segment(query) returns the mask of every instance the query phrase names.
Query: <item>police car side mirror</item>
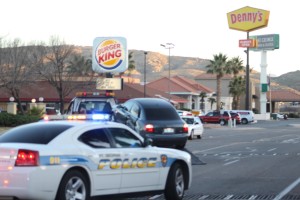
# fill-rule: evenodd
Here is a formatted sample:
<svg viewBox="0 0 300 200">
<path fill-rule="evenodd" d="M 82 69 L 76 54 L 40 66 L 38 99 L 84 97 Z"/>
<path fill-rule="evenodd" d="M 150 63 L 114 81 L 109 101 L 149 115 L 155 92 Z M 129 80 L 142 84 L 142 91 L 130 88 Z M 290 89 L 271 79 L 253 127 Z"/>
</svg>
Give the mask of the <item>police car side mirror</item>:
<svg viewBox="0 0 300 200">
<path fill-rule="evenodd" d="M 154 141 L 150 138 L 146 137 L 144 140 L 144 147 L 151 146 L 152 146 L 153 142 Z"/>
</svg>

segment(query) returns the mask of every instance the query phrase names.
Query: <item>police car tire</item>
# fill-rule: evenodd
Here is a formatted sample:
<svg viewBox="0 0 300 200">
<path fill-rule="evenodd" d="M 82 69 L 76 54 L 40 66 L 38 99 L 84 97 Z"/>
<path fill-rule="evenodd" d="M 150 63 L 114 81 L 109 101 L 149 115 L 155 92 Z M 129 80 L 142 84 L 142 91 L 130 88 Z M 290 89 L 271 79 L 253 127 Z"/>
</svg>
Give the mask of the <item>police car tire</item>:
<svg viewBox="0 0 300 200">
<path fill-rule="evenodd" d="M 82 185 L 78 188 L 77 188 L 75 192 L 80 192 L 82 195 L 82 200 L 90 200 L 90 187 L 88 183 L 87 179 L 80 171 L 76 170 L 71 170 L 64 175 L 59 186 L 58 192 L 57 193 L 56 200 L 68 200 L 73 198 L 67 198 L 67 189 L 72 185 L 69 185 L 76 182 L 80 184 Z"/>
<path fill-rule="evenodd" d="M 184 195 L 185 185 L 185 179 L 182 167 L 181 166 L 179 163 L 175 163 L 171 168 L 168 175 L 166 186 L 164 193 L 165 199 L 168 200 L 182 200 Z"/>
</svg>

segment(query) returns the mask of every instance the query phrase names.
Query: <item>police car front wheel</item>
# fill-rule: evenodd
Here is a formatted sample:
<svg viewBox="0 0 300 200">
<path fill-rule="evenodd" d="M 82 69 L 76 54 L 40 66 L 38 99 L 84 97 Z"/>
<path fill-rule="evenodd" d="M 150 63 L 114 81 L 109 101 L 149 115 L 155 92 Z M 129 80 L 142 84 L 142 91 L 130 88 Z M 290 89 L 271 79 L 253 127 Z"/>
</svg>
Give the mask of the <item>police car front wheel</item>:
<svg viewBox="0 0 300 200">
<path fill-rule="evenodd" d="M 164 194 L 166 200 L 179 200 L 183 199 L 185 186 L 184 183 L 184 175 L 183 170 L 180 164 L 178 163 L 175 163 L 171 168 L 168 177 Z"/>
<path fill-rule="evenodd" d="M 90 191 L 88 182 L 86 178 L 80 171 L 76 170 L 72 170 L 72 171 L 67 172 L 64 176 L 60 184 L 57 195 L 56 199 L 59 200 L 89 200 L 90 198 Z"/>
</svg>

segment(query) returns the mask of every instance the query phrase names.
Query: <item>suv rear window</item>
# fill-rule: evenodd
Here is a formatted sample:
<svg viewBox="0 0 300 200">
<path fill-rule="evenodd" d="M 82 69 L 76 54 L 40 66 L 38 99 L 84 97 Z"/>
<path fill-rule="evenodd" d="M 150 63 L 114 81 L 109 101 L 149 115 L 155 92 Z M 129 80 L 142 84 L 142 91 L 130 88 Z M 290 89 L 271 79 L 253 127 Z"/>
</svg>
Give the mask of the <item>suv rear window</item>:
<svg viewBox="0 0 300 200">
<path fill-rule="evenodd" d="M 177 120 L 181 118 L 179 116 L 175 109 L 171 109 L 167 107 L 166 107 L 148 108 L 148 107 L 143 111 L 145 111 L 145 115 L 147 120 Z"/>
<path fill-rule="evenodd" d="M 61 133 L 68 129 L 72 127 L 71 125 L 55 124 L 37 124 L 33 125 L 26 125 L 11 129 L 0 136 L 0 143 L 24 143 L 43 144 L 47 144 L 53 139 Z"/>
</svg>

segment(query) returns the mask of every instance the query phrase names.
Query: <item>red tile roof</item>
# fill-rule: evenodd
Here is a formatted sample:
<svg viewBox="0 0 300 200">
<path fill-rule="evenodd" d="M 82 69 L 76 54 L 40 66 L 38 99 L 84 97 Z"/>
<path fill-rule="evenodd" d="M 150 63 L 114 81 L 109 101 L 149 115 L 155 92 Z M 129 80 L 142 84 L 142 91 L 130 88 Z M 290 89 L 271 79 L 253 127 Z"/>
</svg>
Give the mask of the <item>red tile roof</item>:
<svg viewBox="0 0 300 200">
<path fill-rule="evenodd" d="M 294 92 L 295 91 L 283 90 L 275 90 L 277 91 L 272 91 L 267 93 L 267 98 L 269 101 L 270 97 L 270 93 L 271 95 L 271 101 L 276 102 L 300 102 L 300 93 Z"/>
<path fill-rule="evenodd" d="M 24 86 L 20 92 L 21 102 L 31 102 L 32 98 L 38 99 L 39 97 L 43 97 L 45 102 L 59 102 L 59 97 L 54 87 L 53 87 L 46 81 L 37 81 L 29 85 Z M 131 98 L 144 97 L 144 86 L 138 84 L 128 83 L 124 83 L 123 90 L 115 91 L 115 97 L 119 100 L 117 101 L 123 102 Z M 87 82 L 76 81 L 71 83 L 74 85 L 75 83 L 77 89 L 73 91 L 63 100 L 67 103 L 71 101 L 71 99 L 75 97 L 76 93 L 80 91 L 93 92 L 100 92 L 94 88 L 96 88 L 96 82 L 89 82 L 87 85 Z M 147 97 L 156 97 L 159 95 L 168 99 L 169 97 L 164 91 L 158 90 L 154 88 L 150 88 L 146 87 L 146 91 Z M 11 96 L 5 88 L 0 88 L 0 102 L 8 102 Z M 187 100 L 183 98 L 173 95 L 171 95 L 170 98 L 171 99 L 177 102 L 187 102 Z M 104 94 L 105 94 L 105 91 L 99 91 Z"/>
<path fill-rule="evenodd" d="M 175 77 L 171 77 L 170 82 L 169 79 L 166 77 L 164 77 L 147 84 L 148 86 L 152 88 L 156 88 L 163 91 L 168 91 L 169 89 L 169 83 L 170 85 L 170 92 L 173 93 L 179 92 L 194 93 L 198 93 L 202 91 L 206 92 L 207 93 L 212 93 L 210 92 L 214 91 L 209 88 L 200 84 L 195 81 L 179 76 L 173 76 Z"/>
</svg>

